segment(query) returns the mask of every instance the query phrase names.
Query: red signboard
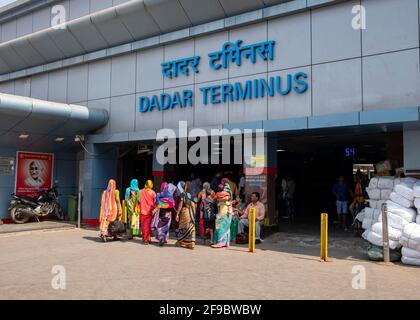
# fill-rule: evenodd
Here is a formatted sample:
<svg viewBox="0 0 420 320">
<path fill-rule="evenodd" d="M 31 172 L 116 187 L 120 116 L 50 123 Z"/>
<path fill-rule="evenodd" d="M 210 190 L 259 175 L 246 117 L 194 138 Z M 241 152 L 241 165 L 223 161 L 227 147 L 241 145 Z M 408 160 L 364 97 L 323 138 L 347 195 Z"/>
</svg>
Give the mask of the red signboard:
<svg viewBox="0 0 420 320">
<path fill-rule="evenodd" d="M 15 189 L 16 195 L 31 196 L 36 196 L 41 192 L 52 188 L 53 178 L 53 171 L 54 155 L 45 153 L 23 152 L 19 151 L 17 154 Z"/>
</svg>

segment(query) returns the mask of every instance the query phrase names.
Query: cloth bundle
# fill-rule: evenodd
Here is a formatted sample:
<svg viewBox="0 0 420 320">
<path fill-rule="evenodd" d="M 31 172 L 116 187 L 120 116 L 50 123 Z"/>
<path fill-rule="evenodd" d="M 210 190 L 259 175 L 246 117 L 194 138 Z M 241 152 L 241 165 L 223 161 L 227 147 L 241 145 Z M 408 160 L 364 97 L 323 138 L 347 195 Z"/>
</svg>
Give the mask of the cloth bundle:
<svg viewBox="0 0 420 320">
<path fill-rule="evenodd" d="M 420 224 L 414 223 L 410 223 L 404 227 L 403 232 L 402 230 L 402 235 L 399 242 L 403 246 L 402 253 L 402 257 L 401 261 L 405 264 L 420 266 Z"/>
</svg>

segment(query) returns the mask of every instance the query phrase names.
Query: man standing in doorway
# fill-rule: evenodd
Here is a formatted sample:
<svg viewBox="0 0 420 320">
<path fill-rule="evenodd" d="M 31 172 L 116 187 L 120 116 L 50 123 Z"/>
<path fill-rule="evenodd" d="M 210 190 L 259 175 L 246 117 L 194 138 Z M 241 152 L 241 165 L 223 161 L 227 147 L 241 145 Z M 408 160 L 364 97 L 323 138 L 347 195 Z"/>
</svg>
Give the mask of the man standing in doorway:
<svg viewBox="0 0 420 320">
<path fill-rule="evenodd" d="M 244 214 L 239 217 L 238 229 L 238 233 L 244 233 L 245 227 L 249 227 L 249 212 L 251 208 L 256 208 L 256 244 L 261 243 L 261 236 L 260 238 L 261 230 L 261 226 L 263 223 L 265 216 L 265 209 L 264 205 L 260 200 L 260 194 L 257 192 L 253 192 L 251 195 L 251 202 L 246 208 Z"/>
<path fill-rule="evenodd" d="M 347 231 L 346 218 L 346 216 L 348 212 L 348 200 L 349 190 L 348 186 L 345 181 L 343 176 L 339 176 L 338 181 L 338 182 L 334 184 L 333 189 L 333 193 L 336 197 L 336 201 L 337 213 L 339 217 L 339 221 L 341 228 Z"/>
<path fill-rule="evenodd" d="M 223 172 L 219 170 L 213 178 L 211 182 L 211 189 L 216 192 L 217 192 L 221 183 L 221 178 L 222 180 Z"/>
</svg>

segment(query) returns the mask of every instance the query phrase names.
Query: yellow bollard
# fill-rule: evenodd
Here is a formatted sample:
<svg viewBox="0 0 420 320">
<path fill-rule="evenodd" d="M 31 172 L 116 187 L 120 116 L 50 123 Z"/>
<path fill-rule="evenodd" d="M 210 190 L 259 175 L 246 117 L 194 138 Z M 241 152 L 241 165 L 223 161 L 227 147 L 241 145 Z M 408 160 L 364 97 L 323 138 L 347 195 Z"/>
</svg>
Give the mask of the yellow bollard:
<svg viewBox="0 0 420 320">
<path fill-rule="evenodd" d="M 124 199 L 122 202 L 122 221 L 123 223 L 127 223 L 128 219 L 127 221 L 127 211 L 126 202 Z"/>
<path fill-rule="evenodd" d="M 328 257 L 328 214 L 326 213 L 322 213 L 321 216 L 321 237 L 320 241 L 321 245 L 320 246 L 320 256 L 321 260 L 327 261 Z"/>
<path fill-rule="evenodd" d="M 249 222 L 249 252 L 255 252 L 255 248 L 256 226 L 256 210 L 255 208 L 251 208 L 249 212 L 248 220 Z"/>
</svg>

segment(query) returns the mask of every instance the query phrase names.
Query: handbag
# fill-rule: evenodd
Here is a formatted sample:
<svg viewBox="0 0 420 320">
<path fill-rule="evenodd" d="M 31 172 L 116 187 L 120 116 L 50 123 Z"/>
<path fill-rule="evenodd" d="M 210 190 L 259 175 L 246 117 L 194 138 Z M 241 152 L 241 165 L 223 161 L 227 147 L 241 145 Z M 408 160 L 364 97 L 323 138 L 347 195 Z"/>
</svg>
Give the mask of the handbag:
<svg viewBox="0 0 420 320">
<path fill-rule="evenodd" d="M 109 223 L 108 230 L 109 234 L 113 235 L 122 234 L 126 232 L 125 226 L 123 222 L 119 220 L 117 221 L 113 221 Z"/>
<path fill-rule="evenodd" d="M 248 233 L 241 233 L 236 235 L 236 243 L 239 244 L 248 244 Z"/>
</svg>

